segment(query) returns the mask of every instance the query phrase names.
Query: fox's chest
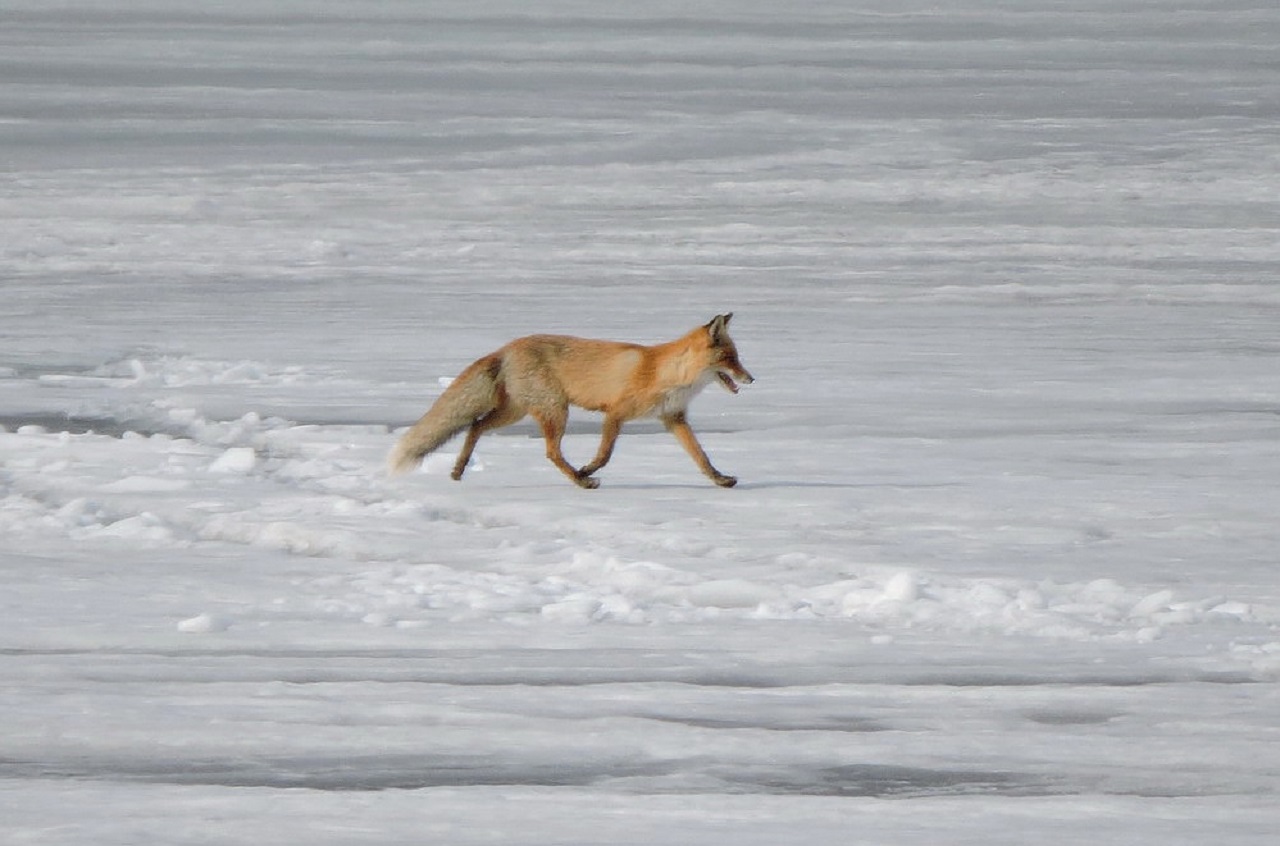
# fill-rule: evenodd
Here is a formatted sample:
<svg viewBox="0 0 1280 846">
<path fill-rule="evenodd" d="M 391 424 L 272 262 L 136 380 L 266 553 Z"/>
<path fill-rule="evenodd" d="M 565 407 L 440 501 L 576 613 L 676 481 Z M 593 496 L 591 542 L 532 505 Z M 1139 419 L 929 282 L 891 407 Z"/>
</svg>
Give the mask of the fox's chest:
<svg viewBox="0 0 1280 846">
<path fill-rule="evenodd" d="M 704 374 L 698 380 L 691 384 L 676 386 L 665 391 L 660 399 L 651 412 L 652 416 L 663 417 L 686 411 L 689 404 L 710 382 L 711 376 Z"/>
</svg>

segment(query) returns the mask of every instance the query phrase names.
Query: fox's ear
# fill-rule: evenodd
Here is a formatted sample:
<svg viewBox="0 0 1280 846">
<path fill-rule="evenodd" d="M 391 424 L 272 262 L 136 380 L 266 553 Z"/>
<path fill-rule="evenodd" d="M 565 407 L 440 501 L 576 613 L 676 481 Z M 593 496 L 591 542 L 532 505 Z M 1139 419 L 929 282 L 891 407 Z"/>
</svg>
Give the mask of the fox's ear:
<svg viewBox="0 0 1280 846">
<path fill-rule="evenodd" d="M 723 342 L 727 337 L 727 326 L 733 316 L 732 312 L 722 315 L 718 315 L 709 322 L 706 327 L 708 330 L 713 344 L 718 344 Z"/>
</svg>

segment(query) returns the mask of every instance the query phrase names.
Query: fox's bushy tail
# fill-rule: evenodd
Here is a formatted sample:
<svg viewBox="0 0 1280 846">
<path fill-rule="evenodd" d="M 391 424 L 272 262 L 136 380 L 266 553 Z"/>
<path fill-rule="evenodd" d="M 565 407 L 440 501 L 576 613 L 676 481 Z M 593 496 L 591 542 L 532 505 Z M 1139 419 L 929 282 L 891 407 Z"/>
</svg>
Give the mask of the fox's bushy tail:
<svg viewBox="0 0 1280 846">
<path fill-rule="evenodd" d="M 497 408 L 499 401 L 499 374 L 502 361 L 495 355 L 478 360 L 471 365 L 450 384 L 431 407 L 399 440 L 388 457 L 388 471 L 393 474 L 406 472 L 418 466 L 426 455 L 432 452 L 473 423 L 478 418 Z"/>
</svg>

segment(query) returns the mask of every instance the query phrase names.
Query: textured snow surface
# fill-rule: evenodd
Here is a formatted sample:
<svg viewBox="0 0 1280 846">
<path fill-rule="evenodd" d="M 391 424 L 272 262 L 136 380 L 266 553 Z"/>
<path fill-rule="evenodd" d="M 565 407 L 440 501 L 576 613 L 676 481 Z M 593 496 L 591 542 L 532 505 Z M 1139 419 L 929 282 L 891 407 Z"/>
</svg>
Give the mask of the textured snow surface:
<svg viewBox="0 0 1280 846">
<path fill-rule="evenodd" d="M 1273 843 L 1280 824 L 1280 310 L 1280 11 L 1270 2 L 651 3 L 189 2 L 8 2 L 0 39 L 0 837 L 15 844 L 780 844 Z M 484 438 L 463 483 L 450 481 L 454 443 L 406 477 L 386 478 L 383 460 L 396 438 L 466 364 L 515 336 L 547 331 L 652 343 L 672 338 L 726 310 L 753 386 L 703 392 L 690 418 L 717 467 L 741 479 L 733 491 L 714 488 L 656 422 L 629 424 L 596 492 L 568 485 L 527 423 Z M 576 464 L 594 454 L 599 420 L 575 412 L 564 447 Z"/>
</svg>

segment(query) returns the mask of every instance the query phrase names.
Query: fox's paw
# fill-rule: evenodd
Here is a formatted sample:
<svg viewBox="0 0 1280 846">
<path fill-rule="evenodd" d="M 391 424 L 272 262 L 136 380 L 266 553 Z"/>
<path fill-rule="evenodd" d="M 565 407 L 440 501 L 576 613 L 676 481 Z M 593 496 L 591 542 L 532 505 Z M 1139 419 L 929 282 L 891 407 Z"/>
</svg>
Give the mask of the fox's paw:
<svg viewBox="0 0 1280 846">
<path fill-rule="evenodd" d="M 590 490 L 598 488 L 600 484 L 599 480 L 588 475 L 585 475 L 580 472 L 574 476 L 575 483 L 582 488 Z"/>
<path fill-rule="evenodd" d="M 713 480 L 716 485 L 726 488 L 731 488 L 735 486 L 738 481 L 736 477 L 719 474 L 713 477 Z"/>
</svg>

